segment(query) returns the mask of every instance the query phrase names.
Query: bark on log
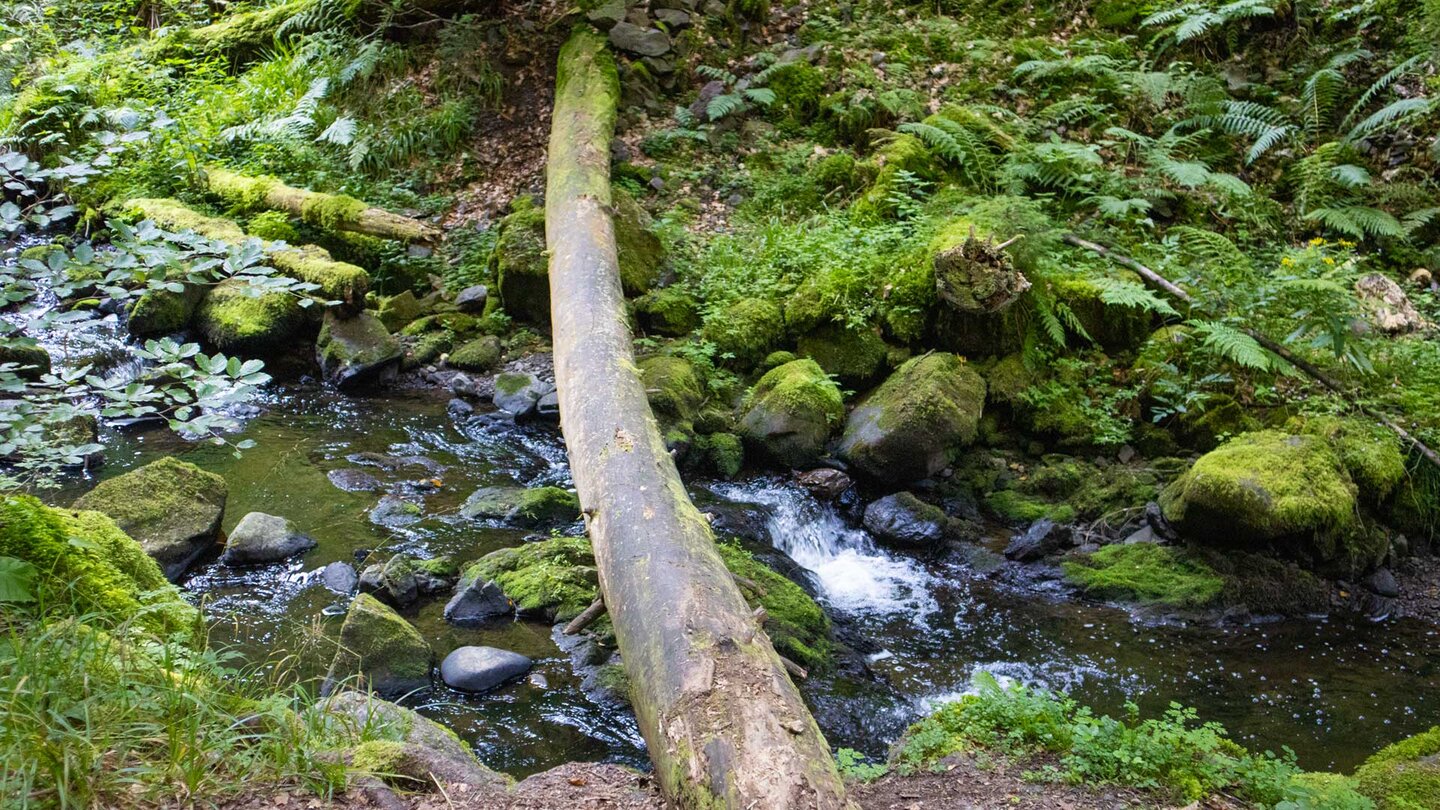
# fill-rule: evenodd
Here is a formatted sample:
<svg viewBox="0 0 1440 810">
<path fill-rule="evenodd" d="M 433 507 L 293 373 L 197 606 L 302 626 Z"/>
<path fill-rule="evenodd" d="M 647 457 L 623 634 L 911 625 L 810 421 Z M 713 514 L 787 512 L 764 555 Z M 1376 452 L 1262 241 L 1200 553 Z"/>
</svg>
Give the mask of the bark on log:
<svg viewBox="0 0 1440 810">
<path fill-rule="evenodd" d="M 662 790 L 679 808 L 849 808 L 829 748 L 766 635 L 758 626 L 716 549 L 708 524 L 690 501 L 662 439 L 637 372 L 619 275 L 611 209 L 609 161 L 619 90 L 615 64 L 599 34 L 579 28 L 561 50 L 547 166 L 546 222 L 555 362 L 564 437 L 595 554 L 601 587 L 633 689 L 632 702 Z"/>
<path fill-rule="evenodd" d="M 220 167 L 208 167 L 205 172 L 207 185 L 210 191 L 230 203 L 245 208 L 266 208 L 286 212 L 318 228 L 329 231 L 344 231 L 406 242 L 434 242 L 442 235 L 439 230 L 423 222 L 373 206 L 351 197 L 312 191 L 290 186 L 272 177 L 243 175 Z"/>
<path fill-rule="evenodd" d="M 1363 414 L 1377 421 L 1396 434 L 1406 448 L 1412 450 L 1440 469 L 1440 454 L 1389 417 L 1363 404 L 1339 382 L 1308 361 L 1296 355 L 1286 347 L 1254 329 L 1244 327 L 1243 331 L 1258 343 L 1346 401 Z M 1074 234 L 1066 233 L 1062 239 L 1069 244 L 1090 250 L 1136 272 L 1143 280 L 1189 307 L 1194 307 L 1197 303 L 1191 295 L 1152 269 L 1130 257 L 1113 251 L 1103 245 L 1083 239 Z"/>
</svg>

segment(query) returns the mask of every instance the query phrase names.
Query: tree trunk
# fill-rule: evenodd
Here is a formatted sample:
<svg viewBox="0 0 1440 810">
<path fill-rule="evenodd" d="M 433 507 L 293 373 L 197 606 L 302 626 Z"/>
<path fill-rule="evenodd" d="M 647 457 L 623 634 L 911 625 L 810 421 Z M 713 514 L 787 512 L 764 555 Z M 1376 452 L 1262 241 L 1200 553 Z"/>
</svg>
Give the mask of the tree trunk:
<svg viewBox="0 0 1440 810">
<path fill-rule="evenodd" d="M 325 231 L 344 231 L 406 242 L 433 242 L 442 235 L 439 230 L 421 221 L 372 206 L 351 197 L 318 192 L 292 187 L 274 178 L 248 176 L 218 167 L 208 167 L 206 171 L 207 184 L 211 192 L 234 205 L 246 208 L 267 208 L 285 212 Z"/>
<path fill-rule="evenodd" d="M 575 481 L 592 540 L 602 588 L 632 687 L 632 702 L 662 789 L 679 808 L 845 808 L 844 788 L 827 745 L 764 631 L 760 629 L 716 550 L 708 525 L 689 499 L 660 434 L 637 373 L 620 281 L 612 218 L 609 161 L 619 91 L 615 65 L 599 34 L 580 28 L 561 50 L 547 169 L 546 219 L 555 361 L 563 429 Z"/>
</svg>

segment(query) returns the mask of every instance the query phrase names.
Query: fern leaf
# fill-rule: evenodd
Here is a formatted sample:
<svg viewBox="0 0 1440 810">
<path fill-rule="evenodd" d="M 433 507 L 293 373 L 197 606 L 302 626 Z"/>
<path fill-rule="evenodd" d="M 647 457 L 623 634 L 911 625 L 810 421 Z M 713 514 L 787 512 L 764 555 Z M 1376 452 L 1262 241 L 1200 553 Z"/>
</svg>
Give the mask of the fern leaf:
<svg viewBox="0 0 1440 810">
<path fill-rule="evenodd" d="M 1367 117 L 1350 130 L 1345 141 L 1353 143 L 1397 123 L 1409 117 L 1429 110 L 1432 106 L 1431 99 L 1423 97 L 1396 100 Z"/>
<path fill-rule="evenodd" d="M 1096 286 L 1100 288 L 1102 301 L 1107 304 L 1132 308 L 1168 316 L 1180 315 L 1167 301 L 1139 283 L 1107 278 L 1095 279 Z"/>
<path fill-rule="evenodd" d="M 1215 321 L 1203 321 L 1193 320 L 1188 323 L 1202 339 L 1200 346 L 1213 355 L 1229 361 L 1241 366 L 1262 371 L 1271 371 L 1278 368 L 1278 358 L 1264 348 L 1251 336 L 1228 325 Z"/>
</svg>

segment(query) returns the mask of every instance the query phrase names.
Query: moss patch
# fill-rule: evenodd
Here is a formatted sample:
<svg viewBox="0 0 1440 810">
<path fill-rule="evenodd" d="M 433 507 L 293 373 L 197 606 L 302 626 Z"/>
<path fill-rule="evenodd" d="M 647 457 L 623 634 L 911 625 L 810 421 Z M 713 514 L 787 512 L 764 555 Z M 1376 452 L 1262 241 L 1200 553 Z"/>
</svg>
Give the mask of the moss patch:
<svg viewBox="0 0 1440 810">
<path fill-rule="evenodd" d="M 1429 730 L 1386 747 L 1368 759 L 1355 773 L 1360 792 L 1374 800 L 1381 810 L 1417 810 L 1440 807 L 1440 725 Z"/>
<path fill-rule="evenodd" d="M 766 373 L 748 394 L 739 425 L 742 436 L 759 452 L 778 463 L 790 466 L 802 466 L 819 458 L 833 428 L 843 418 L 844 408 L 839 389 L 814 360 L 803 359 L 789 362 Z"/>
<path fill-rule="evenodd" d="M 540 615 L 551 621 L 567 621 L 580 613 L 592 603 L 598 593 L 598 579 L 589 542 L 583 538 L 556 538 L 491 552 L 466 569 L 458 587 L 463 588 L 476 581 L 495 581 L 521 612 L 532 615 Z"/>
<path fill-rule="evenodd" d="M 543 209 L 537 207 L 527 198 L 521 198 L 515 202 L 515 211 L 501 220 L 492 259 L 500 293 L 507 313 L 528 323 L 548 326 L 550 321 L 550 305 Z"/>
<path fill-rule="evenodd" d="M 461 514 L 472 519 L 495 519 L 531 528 L 573 522 L 579 516 L 579 503 L 575 494 L 557 487 L 548 486 L 534 488 L 512 487 L 485 487 L 474 492 L 461 507 Z"/>
<path fill-rule="evenodd" d="M 758 299 L 744 299 L 706 317 L 702 338 L 714 344 L 721 356 L 739 368 L 747 369 L 755 366 L 785 338 L 785 321 L 780 307 L 769 301 Z"/>
<path fill-rule="evenodd" d="M 332 664 L 328 680 L 333 685 L 358 673 L 370 687 L 379 692 L 392 694 L 408 692 L 429 685 L 433 652 L 417 630 L 393 610 L 369 594 L 359 594 L 352 601 L 340 632 L 340 648 Z"/>
<path fill-rule="evenodd" d="M 677 336 L 687 335 L 700 327 L 701 321 L 698 304 L 693 295 L 681 287 L 671 286 L 648 292 L 634 301 L 634 308 L 641 327 L 648 332 L 662 335 Z"/>
<path fill-rule="evenodd" d="M 209 291 L 197 314 L 197 323 L 210 345 L 225 353 L 246 356 L 273 356 L 291 348 L 304 327 L 305 319 L 297 298 L 285 292 L 260 293 L 243 280 L 229 279 Z"/>
<path fill-rule="evenodd" d="M 485 336 L 468 342 L 454 350 L 448 357 L 447 364 L 456 368 L 469 371 L 487 371 L 495 367 L 501 359 L 502 351 L 500 340 L 494 336 Z"/>
<path fill-rule="evenodd" d="M 1214 602 L 1224 588 L 1224 581 L 1205 565 L 1172 548 L 1150 543 L 1137 543 L 1125 545 L 1111 545 L 1081 559 L 1062 563 L 1067 581 L 1099 596 L 1180 607 L 1200 607 Z"/>
<path fill-rule="evenodd" d="M 861 387 L 873 381 L 885 364 L 888 348 L 880 336 L 870 329 L 854 329 L 838 324 L 827 324 L 800 338 L 797 344 L 797 354 L 814 360 L 827 373 L 836 377 L 847 386 Z"/>
<path fill-rule="evenodd" d="M 620 277 L 624 293 L 628 296 L 637 296 L 648 292 L 659 278 L 664 255 L 664 246 L 651 230 L 651 219 L 648 213 L 629 193 L 618 187 L 611 192 L 615 209 L 614 228 Z"/>
</svg>

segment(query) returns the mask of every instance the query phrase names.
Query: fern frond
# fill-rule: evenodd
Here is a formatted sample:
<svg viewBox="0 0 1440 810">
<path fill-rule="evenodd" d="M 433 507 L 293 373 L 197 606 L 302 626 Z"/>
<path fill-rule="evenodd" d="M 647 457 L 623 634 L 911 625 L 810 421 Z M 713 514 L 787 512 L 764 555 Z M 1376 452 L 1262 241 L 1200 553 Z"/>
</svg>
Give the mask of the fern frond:
<svg viewBox="0 0 1440 810">
<path fill-rule="evenodd" d="M 1350 126 L 1355 117 L 1383 92 L 1409 73 L 1424 60 L 1424 54 L 1418 54 L 1403 61 L 1372 83 L 1352 106 L 1341 124 L 1342 128 Z"/>
<path fill-rule="evenodd" d="M 1348 142 L 1353 143 L 1417 114 L 1428 111 L 1432 105 L 1431 99 L 1424 97 L 1398 99 L 1367 117 L 1351 129 L 1344 138 Z"/>
<path fill-rule="evenodd" d="M 1279 358 L 1265 349 L 1251 336 L 1237 329 L 1217 321 L 1192 320 L 1187 323 L 1201 339 L 1200 347 L 1213 355 L 1241 366 L 1261 371 L 1273 371 L 1280 367 Z"/>
<path fill-rule="evenodd" d="M 1102 301 L 1107 304 L 1132 308 L 1168 316 L 1178 316 L 1179 314 L 1170 303 L 1139 283 L 1108 278 L 1095 279 L 1096 286 L 1100 288 Z"/>
</svg>

